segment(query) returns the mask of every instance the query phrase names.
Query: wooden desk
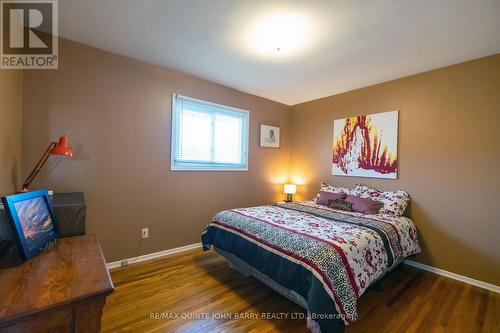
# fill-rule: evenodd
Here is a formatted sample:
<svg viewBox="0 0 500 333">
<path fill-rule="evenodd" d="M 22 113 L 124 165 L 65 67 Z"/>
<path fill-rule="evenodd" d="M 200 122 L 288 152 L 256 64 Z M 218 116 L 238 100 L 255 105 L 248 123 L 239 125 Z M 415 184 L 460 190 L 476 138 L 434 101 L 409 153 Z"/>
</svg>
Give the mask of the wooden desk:
<svg viewBox="0 0 500 333">
<path fill-rule="evenodd" d="M 105 304 L 106 296 L 110 294 L 114 288 L 96 235 L 81 236 L 58 239 L 54 247 L 41 255 L 33 258 L 19 266 L 0 270 L 0 332 L 100 332 L 102 308 Z"/>
</svg>

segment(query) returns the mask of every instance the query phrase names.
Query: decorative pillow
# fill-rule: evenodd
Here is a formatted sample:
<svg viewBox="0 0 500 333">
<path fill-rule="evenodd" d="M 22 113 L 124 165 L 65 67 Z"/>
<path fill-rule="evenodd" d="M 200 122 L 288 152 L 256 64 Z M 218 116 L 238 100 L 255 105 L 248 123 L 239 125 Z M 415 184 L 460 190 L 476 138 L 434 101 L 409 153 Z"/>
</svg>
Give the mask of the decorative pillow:
<svg viewBox="0 0 500 333">
<path fill-rule="evenodd" d="M 316 200 L 319 198 L 319 194 L 320 192 L 324 192 L 339 193 L 348 195 L 353 193 L 353 189 L 346 188 L 342 187 L 337 187 L 335 186 L 322 181 L 320 191 L 314 200 Z"/>
<path fill-rule="evenodd" d="M 408 205 L 410 199 L 408 193 L 402 190 L 396 191 L 382 191 L 372 187 L 364 185 L 357 184 L 354 190 L 355 195 L 365 198 L 370 198 L 382 202 L 383 206 L 379 213 L 383 214 L 387 214 L 399 216 L 403 214 L 405 210 Z"/>
<path fill-rule="evenodd" d="M 319 205 L 323 205 L 327 206 L 328 205 L 330 201 L 341 200 L 343 200 L 346 196 L 346 194 L 340 193 L 336 193 L 330 192 L 320 191 L 317 199 L 316 202 Z"/>
<path fill-rule="evenodd" d="M 320 192 L 323 191 L 323 192 L 342 193 L 347 195 L 352 194 L 353 190 L 348 188 L 340 187 L 335 186 L 322 181 L 321 183 L 321 187 Z"/>
<path fill-rule="evenodd" d="M 352 207 L 352 211 L 361 213 L 366 214 L 378 214 L 380 210 L 384 205 L 382 202 L 373 200 L 368 198 L 364 198 L 359 196 L 347 195 L 345 199 L 344 198 L 345 202 L 351 203 Z"/>
<path fill-rule="evenodd" d="M 330 208 L 346 211 L 353 211 L 352 207 L 352 203 L 345 201 L 342 199 L 339 199 L 335 200 L 329 200 L 327 206 Z"/>
</svg>

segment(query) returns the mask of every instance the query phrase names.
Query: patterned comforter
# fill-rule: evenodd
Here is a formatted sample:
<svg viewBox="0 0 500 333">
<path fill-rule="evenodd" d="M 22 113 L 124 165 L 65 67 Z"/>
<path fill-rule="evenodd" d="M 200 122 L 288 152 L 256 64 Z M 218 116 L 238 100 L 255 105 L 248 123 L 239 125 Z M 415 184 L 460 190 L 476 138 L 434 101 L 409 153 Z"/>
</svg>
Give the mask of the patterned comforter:
<svg viewBox="0 0 500 333">
<path fill-rule="evenodd" d="M 357 318 L 357 300 L 374 280 L 380 277 L 388 270 L 409 256 L 420 252 L 415 225 L 406 217 L 386 215 L 367 215 L 336 210 L 321 206 L 312 201 L 301 202 L 227 210 L 217 214 L 202 235 L 202 241 L 205 251 L 212 245 L 235 255 L 285 287 L 298 293 L 307 301 L 309 313 L 315 317 L 323 332 L 331 332 L 331 318 L 342 319 L 346 326 Z"/>
</svg>

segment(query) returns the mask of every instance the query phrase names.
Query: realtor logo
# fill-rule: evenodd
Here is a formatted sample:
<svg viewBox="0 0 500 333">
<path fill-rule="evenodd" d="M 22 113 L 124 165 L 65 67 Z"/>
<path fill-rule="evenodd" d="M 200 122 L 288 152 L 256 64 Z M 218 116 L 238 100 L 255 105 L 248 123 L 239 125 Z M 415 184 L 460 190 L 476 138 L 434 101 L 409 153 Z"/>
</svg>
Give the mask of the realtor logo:
<svg viewBox="0 0 500 333">
<path fill-rule="evenodd" d="M 58 4 L 57 0 L 39 0 L 27 1 L 3 0 L 1 3 L 1 42 L 0 69 L 58 69 Z"/>
</svg>

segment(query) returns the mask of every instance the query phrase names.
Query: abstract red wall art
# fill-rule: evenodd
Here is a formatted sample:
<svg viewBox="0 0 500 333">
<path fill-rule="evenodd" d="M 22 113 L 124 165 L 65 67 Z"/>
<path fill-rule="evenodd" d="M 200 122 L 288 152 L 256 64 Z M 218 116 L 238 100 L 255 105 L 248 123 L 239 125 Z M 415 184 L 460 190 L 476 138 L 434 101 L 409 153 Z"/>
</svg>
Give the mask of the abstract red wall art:
<svg viewBox="0 0 500 333">
<path fill-rule="evenodd" d="M 398 132 L 398 111 L 386 112 L 362 116 L 351 117 L 334 121 L 333 138 L 333 155 L 332 174 L 342 176 L 351 176 L 396 179 L 398 166 L 397 148 Z"/>
</svg>

